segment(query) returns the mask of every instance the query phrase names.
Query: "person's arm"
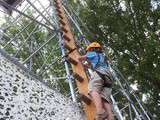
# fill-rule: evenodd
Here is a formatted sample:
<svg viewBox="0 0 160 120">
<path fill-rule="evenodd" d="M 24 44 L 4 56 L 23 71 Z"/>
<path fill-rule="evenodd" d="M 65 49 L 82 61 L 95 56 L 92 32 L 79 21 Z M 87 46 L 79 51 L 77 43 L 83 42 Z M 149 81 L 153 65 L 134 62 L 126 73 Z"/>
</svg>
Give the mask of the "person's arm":
<svg viewBox="0 0 160 120">
<path fill-rule="evenodd" d="M 84 67 L 89 68 L 90 67 L 90 63 L 87 61 L 87 57 L 88 56 L 84 55 L 80 57 L 79 58 L 79 62 L 81 62 Z"/>
<path fill-rule="evenodd" d="M 87 56 L 85 55 L 81 56 L 77 59 L 81 62 L 87 60 Z"/>
</svg>

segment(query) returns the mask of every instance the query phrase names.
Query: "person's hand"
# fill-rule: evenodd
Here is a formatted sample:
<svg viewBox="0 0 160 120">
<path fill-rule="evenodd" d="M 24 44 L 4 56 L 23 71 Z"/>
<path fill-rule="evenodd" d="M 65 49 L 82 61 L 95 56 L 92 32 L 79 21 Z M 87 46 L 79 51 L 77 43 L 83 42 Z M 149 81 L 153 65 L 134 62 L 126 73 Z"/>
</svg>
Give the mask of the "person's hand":
<svg viewBox="0 0 160 120">
<path fill-rule="evenodd" d="M 86 56 L 84 55 L 85 56 L 81 56 L 77 59 L 82 62 L 82 61 L 86 60 Z"/>
<path fill-rule="evenodd" d="M 88 62 L 86 60 L 84 63 L 83 61 L 83 65 L 85 68 L 89 68 L 90 66 Z"/>
</svg>

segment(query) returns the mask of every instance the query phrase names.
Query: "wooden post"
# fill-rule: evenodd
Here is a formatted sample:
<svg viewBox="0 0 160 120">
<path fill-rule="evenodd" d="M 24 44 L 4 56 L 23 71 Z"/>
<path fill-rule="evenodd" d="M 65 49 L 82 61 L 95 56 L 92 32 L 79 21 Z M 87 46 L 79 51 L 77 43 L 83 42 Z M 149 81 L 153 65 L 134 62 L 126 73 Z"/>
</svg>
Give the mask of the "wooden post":
<svg viewBox="0 0 160 120">
<path fill-rule="evenodd" d="M 81 63 L 77 61 L 79 60 L 77 59 L 81 56 L 80 55 L 77 50 L 78 49 L 73 50 L 75 51 L 70 52 L 68 56 L 70 59 L 71 60 L 75 62 L 71 62 L 72 68 L 74 73 L 77 77 L 74 78 L 77 79 L 76 82 L 78 89 L 79 92 L 83 98 L 87 98 L 88 103 L 89 103 L 89 101 L 87 97 L 86 97 L 88 93 L 88 79 L 86 75 L 85 71 Z M 63 9 L 62 5 L 61 0 L 55 0 L 55 4 L 57 12 L 57 15 L 59 19 L 59 23 L 61 30 L 63 34 L 63 38 L 65 43 L 66 43 L 66 49 L 68 49 L 70 51 L 71 48 L 76 48 L 76 44 L 75 43 L 74 37 L 71 31 L 68 20 Z M 85 110 L 87 120 L 94 120 L 95 116 L 95 107 L 92 101 L 90 104 L 89 104 L 84 103 L 84 112 Z M 76 63 L 78 64 L 73 64 Z M 82 78 L 81 80 L 79 79 Z"/>
</svg>

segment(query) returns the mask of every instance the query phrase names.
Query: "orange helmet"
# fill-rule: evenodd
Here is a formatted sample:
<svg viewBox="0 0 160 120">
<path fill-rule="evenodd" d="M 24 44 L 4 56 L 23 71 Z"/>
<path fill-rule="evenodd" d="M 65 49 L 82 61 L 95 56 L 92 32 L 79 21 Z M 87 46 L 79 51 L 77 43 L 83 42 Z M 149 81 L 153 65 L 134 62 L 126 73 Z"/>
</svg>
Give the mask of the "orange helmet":
<svg viewBox="0 0 160 120">
<path fill-rule="evenodd" d="M 87 46 L 86 51 L 88 51 L 92 49 L 93 48 L 101 48 L 101 45 L 97 42 L 93 42 Z"/>
</svg>

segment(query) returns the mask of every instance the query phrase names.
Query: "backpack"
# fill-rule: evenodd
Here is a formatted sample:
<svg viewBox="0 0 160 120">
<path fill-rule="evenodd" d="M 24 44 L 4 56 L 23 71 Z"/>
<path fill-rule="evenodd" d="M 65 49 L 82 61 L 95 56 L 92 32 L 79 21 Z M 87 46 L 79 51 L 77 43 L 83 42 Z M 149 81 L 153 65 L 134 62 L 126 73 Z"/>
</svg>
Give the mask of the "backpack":
<svg viewBox="0 0 160 120">
<path fill-rule="evenodd" d="M 112 86 L 113 77 L 110 71 L 102 67 L 98 64 L 100 61 L 100 56 L 97 52 L 98 60 L 98 61 L 95 68 L 92 70 L 96 71 L 97 74 L 102 78 L 104 83 L 103 82 L 104 86 L 105 87 L 111 88 Z M 104 62 L 108 60 L 107 59 L 105 55 L 104 58 L 105 56 L 104 61 Z"/>
</svg>

